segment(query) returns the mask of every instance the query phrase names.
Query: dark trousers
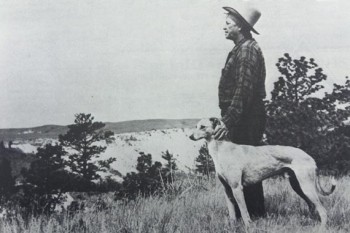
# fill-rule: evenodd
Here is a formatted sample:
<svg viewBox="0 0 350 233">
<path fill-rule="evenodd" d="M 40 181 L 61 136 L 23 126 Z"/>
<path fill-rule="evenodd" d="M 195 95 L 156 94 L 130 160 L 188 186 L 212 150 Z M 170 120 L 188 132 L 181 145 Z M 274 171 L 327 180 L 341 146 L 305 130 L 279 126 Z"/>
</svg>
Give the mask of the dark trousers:
<svg viewBox="0 0 350 233">
<path fill-rule="evenodd" d="M 231 141 L 237 144 L 250 145 L 257 146 L 261 144 L 261 142 L 265 128 L 266 120 L 266 116 L 264 112 L 260 114 L 251 115 L 243 119 L 239 125 L 229 129 L 229 136 Z M 262 182 L 260 182 L 253 185 L 243 187 L 243 191 L 248 211 L 251 217 L 262 217 L 266 214 L 265 210 L 263 189 Z M 240 218 L 241 216 L 237 203 L 234 203 L 236 215 L 237 218 Z M 222 111 L 222 115 L 226 112 Z"/>
<path fill-rule="evenodd" d="M 255 218 L 264 217 L 266 213 L 265 209 L 264 200 L 263 187 L 262 182 L 260 182 L 253 185 L 243 187 L 243 191 L 247 208 L 248 211 L 251 218 Z M 241 218 L 241 213 L 238 206 L 236 202 L 234 202 L 235 211 L 237 219 Z"/>
</svg>

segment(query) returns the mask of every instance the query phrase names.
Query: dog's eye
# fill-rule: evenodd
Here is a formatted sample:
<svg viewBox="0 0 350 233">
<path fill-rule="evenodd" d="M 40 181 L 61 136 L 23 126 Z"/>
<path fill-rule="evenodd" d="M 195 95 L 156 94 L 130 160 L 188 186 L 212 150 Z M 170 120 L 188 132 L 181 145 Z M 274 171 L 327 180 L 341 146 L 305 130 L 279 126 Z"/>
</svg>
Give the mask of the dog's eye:
<svg viewBox="0 0 350 233">
<path fill-rule="evenodd" d="M 206 126 L 201 126 L 200 129 L 204 129 L 205 127 Z"/>
</svg>

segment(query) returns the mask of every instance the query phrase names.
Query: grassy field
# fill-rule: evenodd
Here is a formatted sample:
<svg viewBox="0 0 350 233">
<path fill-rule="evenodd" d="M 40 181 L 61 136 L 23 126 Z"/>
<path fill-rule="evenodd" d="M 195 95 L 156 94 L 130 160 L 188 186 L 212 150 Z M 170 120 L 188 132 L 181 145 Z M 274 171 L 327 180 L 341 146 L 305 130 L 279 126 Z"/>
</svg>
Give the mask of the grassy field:
<svg viewBox="0 0 350 233">
<path fill-rule="evenodd" d="M 129 233 L 165 232 L 200 233 L 211 232 L 215 233 L 226 232 L 266 232 L 270 233 L 297 232 L 350 232 L 350 195 L 349 176 L 338 180 L 336 191 L 330 196 L 320 198 L 328 212 L 329 220 L 326 229 L 319 229 L 316 221 L 312 219 L 305 203 L 292 191 L 287 180 L 283 178 L 269 180 L 264 183 L 266 206 L 268 214 L 267 218 L 255 220 L 248 229 L 245 229 L 241 222 L 228 222 L 228 211 L 225 205 L 225 201 L 222 187 L 217 180 L 205 181 L 186 180 L 186 184 L 182 184 L 183 189 L 179 192 L 179 188 L 168 190 L 168 194 L 161 196 L 155 196 L 148 198 L 139 197 L 136 201 L 129 202 L 113 201 L 113 194 L 105 194 L 99 197 L 107 203 L 108 209 L 98 210 L 96 206 L 97 196 L 93 196 L 88 199 L 86 205 L 91 207 L 83 212 L 71 214 L 66 212 L 48 217 L 31 218 L 26 224 L 20 217 L 0 221 L 0 232 L 7 233 L 23 232 L 34 233 L 41 232 L 45 233 L 56 232 L 86 232 L 97 233 L 114 232 Z"/>
</svg>

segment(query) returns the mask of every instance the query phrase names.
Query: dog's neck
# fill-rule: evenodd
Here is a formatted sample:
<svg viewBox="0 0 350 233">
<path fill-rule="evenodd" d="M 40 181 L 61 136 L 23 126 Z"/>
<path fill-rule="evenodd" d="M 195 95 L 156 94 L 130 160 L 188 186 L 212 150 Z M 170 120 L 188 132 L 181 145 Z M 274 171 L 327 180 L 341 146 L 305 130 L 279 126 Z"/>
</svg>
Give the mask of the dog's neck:
<svg viewBox="0 0 350 233">
<path fill-rule="evenodd" d="M 219 145 L 223 143 L 224 141 L 215 140 L 214 138 L 209 139 L 211 140 L 207 140 L 208 150 L 209 153 L 213 159 L 215 161 L 218 156 L 218 149 Z"/>
<path fill-rule="evenodd" d="M 218 149 L 221 144 L 226 143 L 228 142 L 235 145 L 238 145 L 234 143 L 229 140 L 224 139 L 222 140 L 217 140 L 213 138 L 215 137 L 212 137 L 206 140 L 208 147 L 209 154 L 213 157 L 215 156 L 216 158 L 218 155 L 218 153 L 219 149 Z"/>
</svg>

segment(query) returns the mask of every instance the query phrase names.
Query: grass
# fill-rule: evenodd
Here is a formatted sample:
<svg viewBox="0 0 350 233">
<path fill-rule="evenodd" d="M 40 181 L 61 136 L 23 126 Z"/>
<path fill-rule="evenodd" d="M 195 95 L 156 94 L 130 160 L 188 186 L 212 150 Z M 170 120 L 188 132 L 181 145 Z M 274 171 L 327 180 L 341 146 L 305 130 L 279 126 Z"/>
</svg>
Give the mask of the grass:
<svg viewBox="0 0 350 233">
<path fill-rule="evenodd" d="M 228 218 L 228 211 L 225 205 L 223 189 L 217 180 L 201 182 L 188 180 L 182 187 L 186 187 L 183 192 L 177 192 L 176 186 L 173 190 L 168 190 L 167 194 L 162 196 L 153 196 L 148 198 L 140 197 L 131 202 L 113 201 L 113 194 L 104 194 L 99 197 L 107 203 L 108 208 L 100 211 L 94 205 L 98 197 L 91 197 L 86 205 L 91 207 L 84 212 L 56 214 L 50 217 L 43 216 L 29 219 L 28 224 L 20 217 L 0 221 L 0 232 L 10 233 L 24 232 L 28 233 L 41 232 L 45 233 L 54 232 L 78 232 L 105 233 L 109 232 L 134 233 L 163 232 L 198 233 L 213 232 L 217 233 L 226 232 L 266 232 L 270 233 L 297 232 L 350 232 L 350 195 L 349 177 L 345 177 L 338 180 L 336 191 L 330 196 L 321 198 L 322 203 L 327 210 L 329 219 L 326 229 L 319 229 L 316 221 L 312 219 L 305 202 L 298 197 L 290 187 L 288 182 L 282 178 L 269 180 L 264 183 L 267 217 L 253 221 L 249 228 L 245 229 L 241 222 L 230 222 Z"/>
</svg>

